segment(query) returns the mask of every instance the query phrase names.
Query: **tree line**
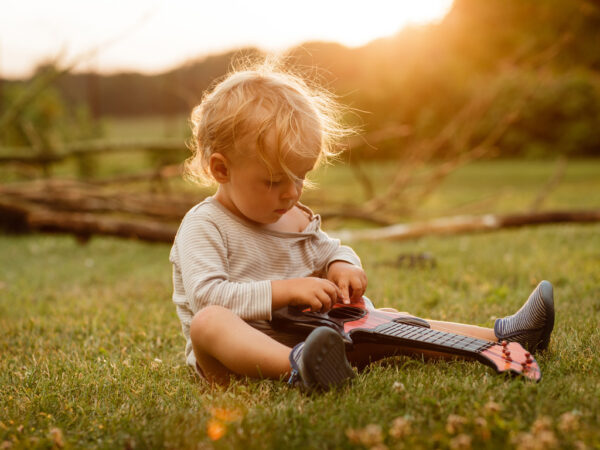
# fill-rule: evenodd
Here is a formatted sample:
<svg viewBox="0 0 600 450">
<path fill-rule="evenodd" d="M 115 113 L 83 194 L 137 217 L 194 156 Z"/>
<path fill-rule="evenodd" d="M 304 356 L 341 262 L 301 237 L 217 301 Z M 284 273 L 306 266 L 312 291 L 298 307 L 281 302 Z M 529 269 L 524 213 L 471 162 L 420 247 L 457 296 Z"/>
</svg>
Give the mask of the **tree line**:
<svg viewBox="0 0 600 450">
<path fill-rule="evenodd" d="M 440 23 L 403 29 L 393 36 L 376 40 L 358 48 L 349 48 L 336 43 L 310 42 L 289 50 L 286 56 L 287 63 L 330 89 L 355 112 L 347 117 L 367 131 L 402 125 L 407 131 L 402 137 L 381 143 L 376 151 L 367 147 L 361 152 L 364 158 L 391 158 L 413 140 L 434 140 L 460 111 L 472 107 L 474 111 L 451 135 L 452 145 L 467 148 L 491 132 L 500 121 L 510 118 L 510 126 L 496 143 L 502 156 L 534 156 L 554 154 L 600 156 L 600 51 L 600 5 L 590 0 L 544 0 L 455 0 L 451 11 Z M 48 120 L 48 114 L 74 114 L 90 128 L 94 119 L 106 116 L 187 115 L 214 79 L 226 73 L 235 58 L 261 56 L 261 50 L 248 48 L 194 60 L 167 72 L 150 76 L 133 73 L 102 75 L 94 73 L 68 73 L 56 79 L 53 93 L 46 93 L 46 111 L 37 112 L 38 120 Z M 2 108 L 9 103 L 13 94 L 30 80 L 6 81 L 2 83 Z M 52 66 L 42 66 L 37 72 L 52 70 Z"/>
</svg>

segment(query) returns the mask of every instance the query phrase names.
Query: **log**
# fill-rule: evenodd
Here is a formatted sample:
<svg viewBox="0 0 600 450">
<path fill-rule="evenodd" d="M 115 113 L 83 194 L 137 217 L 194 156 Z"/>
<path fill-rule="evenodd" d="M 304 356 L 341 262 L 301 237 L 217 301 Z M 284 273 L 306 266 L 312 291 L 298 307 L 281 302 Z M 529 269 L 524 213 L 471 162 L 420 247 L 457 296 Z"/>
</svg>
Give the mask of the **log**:
<svg viewBox="0 0 600 450">
<path fill-rule="evenodd" d="M 364 240 L 372 241 L 377 240 L 407 240 L 414 239 L 429 235 L 450 235 L 465 233 L 492 231 L 505 228 L 511 228 L 535 225 L 563 223 L 588 223 L 600 221 L 600 210 L 585 210 L 581 211 L 551 211 L 502 215 L 491 214 L 480 216 L 459 216 L 437 219 L 426 222 L 407 224 L 399 224 L 373 229 L 351 230 L 339 230 L 328 233 L 344 242 Z"/>
<path fill-rule="evenodd" d="M 9 200 L 14 204 L 28 203 L 42 207 L 47 210 L 57 211 L 87 213 L 111 213 L 118 212 L 144 216 L 167 220 L 179 221 L 189 209 L 203 199 L 199 196 L 189 195 L 169 195 L 138 193 L 116 192 L 88 184 L 65 180 L 60 181 L 56 180 L 47 182 L 30 182 L 22 185 L 12 186 L 0 186 L 0 195 Z"/>
<path fill-rule="evenodd" d="M 172 242 L 178 228 L 178 224 L 169 224 L 157 221 L 108 217 L 95 214 L 71 212 L 58 212 L 29 205 L 19 205 L 0 198 L 0 226 L 13 233 L 47 232 L 56 233 L 67 233 L 75 235 L 79 240 L 85 242 L 93 235 L 104 235 L 143 240 L 151 242 Z"/>
<path fill-rule="evenodd" d="M 33 232 L 53 232 L 73 234 L 83 241 L 94 235 L 106 235 L 137 239 L 153 242 L 172 242 L 178 227 L 176 223 L 166 223 L 149 219 L 144 220 L 114 217 L 89 213 L 54 211 L 30 204 L 19 204 L 9 200 L 0 198 L 0 226 L 10 232 L 24 233 Z M 564 223 L 591 223 L 600 221 L 600 209 L 586 211 L 550 211 L 535 213 L 522 214 L 471 216 L 461 216 L 438 219 L 426 222 L 410 224 L 399 224 L 374 229 L 360 230 L 342 230 L 328 232 L 332 236 L 346 242 L 361 240 L 405 240 L 414 239 L 428 235 L 451 235 L 461 233 L 479 232 L 533 225 Z"/>
</svg>

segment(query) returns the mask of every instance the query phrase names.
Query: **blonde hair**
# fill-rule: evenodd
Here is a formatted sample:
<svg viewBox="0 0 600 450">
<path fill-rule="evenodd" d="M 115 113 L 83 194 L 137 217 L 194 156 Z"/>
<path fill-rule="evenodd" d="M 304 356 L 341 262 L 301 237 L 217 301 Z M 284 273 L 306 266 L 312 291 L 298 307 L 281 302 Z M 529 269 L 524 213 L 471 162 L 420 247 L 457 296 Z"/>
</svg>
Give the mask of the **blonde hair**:
<svg viewBox="0 0 600 450">
<path fill-rule="evenodd" d="M 337 155 L 341 150 L 339 144 L 340 138 L 355 133 L 351 127 L 343 125 L 341 119 L 343 110 L 330 93 L 321 88 L 309 85 L 304 79 L 287 71 L 282 70 L 272 61 L 266 61 L 257 66 L 233 71 L 204 95 L 200 104 L 194 108 L 191 115 L 192 137 L 190 148 L 193 154 L 185 163 L 185 177 L 204 186 L 213 183 L 209 168 L 210 155 L 220 153 L 231 158 L 259 157 L 271 171 L 272 167 L 264 142 L 269 132 L 274 131 L 276 144 L 275 153 L 277 161 L 289 176 L 294 176 L 284 162 L 287 155 L 292 154 L 317 158 L 317 165 Z"/>
</svg>

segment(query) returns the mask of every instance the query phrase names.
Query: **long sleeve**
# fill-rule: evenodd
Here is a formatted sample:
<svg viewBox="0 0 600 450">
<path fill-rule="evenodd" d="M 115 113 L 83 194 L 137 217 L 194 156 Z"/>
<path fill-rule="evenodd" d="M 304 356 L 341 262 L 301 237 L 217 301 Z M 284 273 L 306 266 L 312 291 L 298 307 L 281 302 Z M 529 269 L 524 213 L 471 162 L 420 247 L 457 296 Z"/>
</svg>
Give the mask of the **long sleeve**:
<svg viewBox="0 0 600 450">
<path fill-rule="evenodd" d="M 353 249 L 347 246 L 340 245 L 334 253 L 328 262 L 327 266 L 335 261 L 344 261 L 362 268 L 362 265 L 360 259 Z"/>
<path fill-rule="evenodd" d="M 316 234 L 320 247 L 326 251 L 322 254 L 322 260 L 320 264 L 323 269 L 324 273 L 326 273 L 329 265 L 335 261 L 344 261 L 362 268 L 360 259 L 353 249 L 347 246 L 340 245 L 340 241 L 329 236 L 319 228 Z"/>
<path fill-rule="evenodd" d="M 181 283 L 187 301 L 193 313 L 208 305 L 221 305 L 231 310 L 242 318 L 248 320 L 270 319 L 272 299 L 270 280 L 264 280 L 230 281 L 228 254 L 225 240 L 215 223 L 192 215 L 183 221 L 173 248 L 171 259 L 178 270 L 174 277 L 175 284 Z"/>
</svg>

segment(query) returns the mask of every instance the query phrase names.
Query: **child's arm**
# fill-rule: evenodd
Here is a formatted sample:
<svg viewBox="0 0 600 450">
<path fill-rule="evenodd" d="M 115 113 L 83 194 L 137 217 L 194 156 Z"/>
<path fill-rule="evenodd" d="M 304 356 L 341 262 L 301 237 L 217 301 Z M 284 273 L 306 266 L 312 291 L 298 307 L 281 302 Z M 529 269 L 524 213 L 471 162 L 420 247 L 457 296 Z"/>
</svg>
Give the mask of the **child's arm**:
<svg viewBox="0 0 600 450">
<path fill-rule="evenodd" d="M 187 215 L 179 230 L 172 249 L 170 258 L 174 265 L 174 283 L 184 295 L 193 313 L 209 305 L 219 305 L 229 309 L 244 320 L 270 320 L 272 310 L 270 280 L 239 282 L 230 281 L 229 272 L 228 249 L 216 224 L 202 215 Z"/>
<path fill-rule="evenodd" d="M 275 310 L 287 305 L 302 305 L 309 306 L 312 311 L 328 311 L 331 307 L 342 295 L 342 291 L 337 287 L 335 283 L 329 280 L 315 277 L 308 277 L 304 278 L 299 278 L 283 280 L 275 280 L 271 281 L 272 298 L 272 308 Z"/>
</svg>

